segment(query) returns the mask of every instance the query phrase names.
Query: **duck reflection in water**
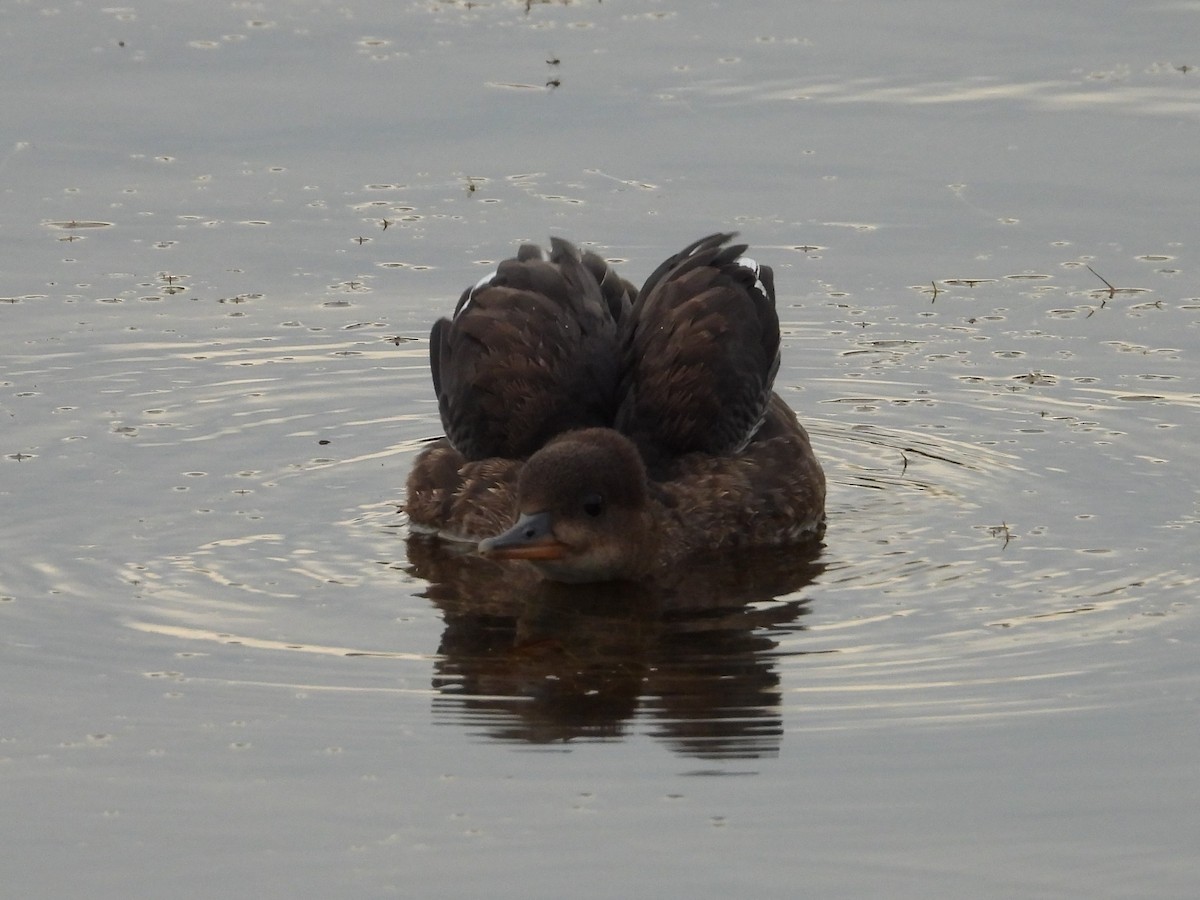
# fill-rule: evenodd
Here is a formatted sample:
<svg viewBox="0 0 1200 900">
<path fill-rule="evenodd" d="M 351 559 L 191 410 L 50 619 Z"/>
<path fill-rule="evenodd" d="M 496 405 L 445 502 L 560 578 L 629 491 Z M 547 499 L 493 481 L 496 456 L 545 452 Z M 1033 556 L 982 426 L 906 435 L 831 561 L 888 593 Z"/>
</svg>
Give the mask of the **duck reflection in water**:
<svg viewBox="0 0 1200 900">
<path fill-rule="evenodd" d="M 437 321 L 430 336 L 430 362 L 445 436 L 420 453 L 407 482 L 411 572 L 433 583 L 428 595 L 446 612 L 442 697 L 482 709 L 499 703 L 514 714 L 502 727 L 536 740 L 618 733 L 644 692 L 657 693 L 668 733 L 714 752 L 724 731 L 746 754 L 759 738 L 774 746 L 779 728 L 773 638 L 758 629 L 793 623 L 805 610 L 797 601 L 749 607 L 797 590 L 814 578 L 824 524 L 825 479 L 806 432 L 773 388 L 781 348 L 772 270 L 749 259 L 729 234 L 714 234 L 665 260 L 638 291 L 598 256 L 553 238 L 549 258 L 529 244 L 461 296 L 452 318 Z"/>
<path fill-rule="evenodd" d="M 430 583 L 424 594 L 441 610 L 445 623 L 434 682 L 438 694 L 433 707 L 440 718 L 495 740 L 535 744 L 622 739 L 640 720 L 645 731 L 683 755 L 711 759 L 773 756 L 783 738 L 779 664 L 806 651 L 790 639 L 801 630 L 809 606 L 796 595 L 822 571 L 819 544 L 717 553 L 651 581 L 566 584 L 543 579 L 531 568 L 519 569 L 419 535 L 408 539 L 408 572 Z"/>
<path fill-rule="evenodd" d="M 685 248 L 659 266 L 638 292 L 599 257 L 554 238 L 549 260 L 530 244 L 461 296 L 452 318 L 436 321 L 430 337 L 431 372 L 446 436 L 421 452 L 408 479 L 406 509 L 412 529 L 478 545 L 479 553 L 492 559 L 528 561 L 547 579 L 574 583 L 646 579 L 706 554 L 736 548 L 794 545 L 818 540 L 824 526 L 825 478 L 804 429 L 772 387 L 781 356 L 772 270 L 745 257 L 746 245 L 729 245 L 732 235 L 714 234 Z"/>
</svg>

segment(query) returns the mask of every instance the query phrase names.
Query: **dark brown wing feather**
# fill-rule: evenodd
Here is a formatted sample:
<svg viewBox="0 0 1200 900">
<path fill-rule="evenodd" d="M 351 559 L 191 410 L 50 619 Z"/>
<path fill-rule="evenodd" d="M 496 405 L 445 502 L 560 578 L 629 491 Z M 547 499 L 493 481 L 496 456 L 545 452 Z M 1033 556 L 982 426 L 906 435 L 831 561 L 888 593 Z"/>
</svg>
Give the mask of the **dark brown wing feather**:
<svg viewBox="0 0 1200 900">
<path fill-rule="evenodd" d="M 601 259 L 590 253 L 581 260 L 578 251 L 566 241 L 552 239 L 552 251 L 548 262 L 537 247 L 525 244 L 514 259 L 505 260 L 491 279 L 463 293 L 452 318 L 436 321 L 431 334 L 430 363 L 442 421 L 451 443 L 468 461 L 492 457 L 525 458 L 563 430 L 609 424 L 614 416 L 620 364 L 617 321 L 629 307 L 633 288 L 615 276 Z"/>
<path fill-rule="evenodd" d="M 615 426 L 634 440 L 652 466 L 694 450 L 719 456 L 738 453 L 756 433 L 766 414 L 779 361 L 780 338 L 771 268 L 740 260 L 746 245 L 727 245 L 733 234 L 714 234 L 691 245 L 662 264 L 643 285 L 623 326 L 623 372 Z"/>
</svg>

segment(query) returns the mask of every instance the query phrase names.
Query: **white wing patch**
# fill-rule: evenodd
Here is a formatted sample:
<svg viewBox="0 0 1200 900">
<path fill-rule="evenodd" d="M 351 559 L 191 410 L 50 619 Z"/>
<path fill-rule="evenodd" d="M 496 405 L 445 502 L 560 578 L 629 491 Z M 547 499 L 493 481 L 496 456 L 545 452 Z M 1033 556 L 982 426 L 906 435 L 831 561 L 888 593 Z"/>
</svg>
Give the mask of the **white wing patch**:
<svg viewBox="0 0 1200 900">
<path fill-rule="evenodd" d="M 767 294 L 766 288 L 760 278 L 760 269 L 757 261 L 749 257 L 743 256 L 735 259 L 735 264 L 747 269 L 754 273 L 755 279 L 755 287 L 765 298 Z"/>
<path fill-rule="evenodd" d="M 469 291 L 466 299 L 459 310 L 457 311 L 456 316 L 461 314 L 467 310 L 470 305 L 475 293 L 481 289 L 489 285 L 498 273 L 497 269 L 482 277 Z"/>
</svg>

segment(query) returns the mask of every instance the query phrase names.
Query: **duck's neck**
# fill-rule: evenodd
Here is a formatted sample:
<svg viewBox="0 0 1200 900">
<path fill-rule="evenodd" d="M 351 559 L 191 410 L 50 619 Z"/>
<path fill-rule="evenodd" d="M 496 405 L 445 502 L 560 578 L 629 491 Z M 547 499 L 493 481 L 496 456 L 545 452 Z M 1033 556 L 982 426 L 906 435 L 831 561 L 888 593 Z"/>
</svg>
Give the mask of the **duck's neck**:
<svg viewBox="0 0 1200 900">
<path fill-rule="evenodd" d="M 632 580 L 641 579 L 650 574 L 663 563 L 664 539 L 667 524 L 663 513 L 656 504 L 649 503 L 641 513 L 642 524 L 631 537 L 625 557 L 625 572 L 620 576 Z"/>
</svg>

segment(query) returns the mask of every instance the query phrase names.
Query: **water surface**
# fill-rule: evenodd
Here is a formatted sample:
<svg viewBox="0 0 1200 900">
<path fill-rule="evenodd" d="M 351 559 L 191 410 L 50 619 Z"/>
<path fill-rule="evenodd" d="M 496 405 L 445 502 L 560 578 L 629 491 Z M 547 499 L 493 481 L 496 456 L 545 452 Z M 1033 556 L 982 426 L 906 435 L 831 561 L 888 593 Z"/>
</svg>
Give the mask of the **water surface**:
<svg viewBox="0 0 1200 900">
<path fill-rule="evenodd" d="M 625 2 L 340 4 L 268 2 L 248 6 L 10 6 L 0 14 L 7 146 L 0 147 L 0 503 L 3 700 L 0 739 L 5 884 L 27 896 L 611 896 L 1192 896 L 1196 882 L 1196 664 L 1200 288 L 1196 279 L 1197 6 L 1189 3 L 846 4 Z M 517 243 L 558 234 L 591 245 L 636 280 L 694 237 L 735 228 L 776 271 L 785 346 L 778 388 L 808 424 L 830 477 L 829 529 L 821 552 L 720 560 L 664 591 L 617 596 L 497 582 L 487 564 L 409 540 L 397 507 L 411 458 L 439 429 L 426 363 L 428 325 Z"/>
</svg>

